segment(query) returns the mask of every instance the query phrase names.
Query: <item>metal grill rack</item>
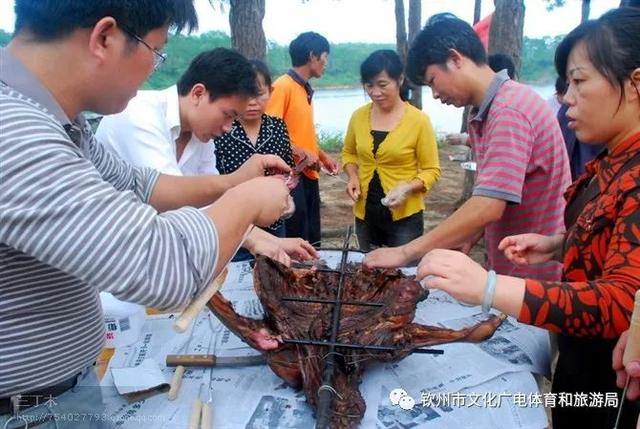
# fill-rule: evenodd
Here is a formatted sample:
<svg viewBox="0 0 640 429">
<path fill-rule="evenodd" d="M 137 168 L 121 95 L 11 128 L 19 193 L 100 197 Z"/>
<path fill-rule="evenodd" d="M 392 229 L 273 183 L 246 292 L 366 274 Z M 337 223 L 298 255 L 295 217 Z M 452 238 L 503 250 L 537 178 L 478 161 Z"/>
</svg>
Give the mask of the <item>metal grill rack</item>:
<svg viewBox="0 0 640 429">
<path fill-rule="evenodd" d="M 342 301 L 346 266 L 348 254 L 351 250 L 349 244 L 352 233 L 352 225 L 347 230 L 341 250 L 342 254 L 339 269 L 330 269 L 320 268 L 318 271 L 339 273 L 338 289 L 334 300 L 317 298 L 283 297 L 280 301 L 315 303 L 333 305 L 330 341 L 322 341 L 306 339 L 286 339 L 282 342 L 290 344 L 329 347 L 328 351 L 324 356 L 325 363 L 322 384 L 318 390 L 318 403 L 316 417 L 316 428 L 321 429 L 329 428 L 333 399 L 336 391 L 333 385 L 336 362 L 336 355 L 341 355 L 336 348 L 365 350 L 377 352 L 388 352 L 403 349 L 389 346 L 369 345 L 337 342 L 340 323 L 341 305 L 352 305 L 374 307 L 382 307 L 383 303 L 358 301 Z M 430 354 L 443 354 L 443 350 L 429 349 L 414 349 L 411 353 Z"/>
</svg>

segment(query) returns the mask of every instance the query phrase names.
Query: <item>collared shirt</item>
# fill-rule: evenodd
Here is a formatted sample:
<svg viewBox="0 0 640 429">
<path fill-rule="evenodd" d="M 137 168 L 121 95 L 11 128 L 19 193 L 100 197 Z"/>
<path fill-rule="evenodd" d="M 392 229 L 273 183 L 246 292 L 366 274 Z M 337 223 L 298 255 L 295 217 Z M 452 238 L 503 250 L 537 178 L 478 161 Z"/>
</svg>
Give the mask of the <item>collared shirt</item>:
<svg viewBox="0 0 640 429">
<path fill-rule="evenodd" d="M 501 219 L 485 226 L 485 243 L 489 267 L 501 274 L 512 274 L 517 276 L 556 280 L 560 279 L 561 265 L 554 262 L 532 266 L 514 266 L 498 249 L 498 244 L 506 236 L 530 232 L 549 235 L 564 232 L 563 214 L 565 205 L 563 194 L 570 183 L 570 172 L 566 150 L 556 118 L 548 104 L 530 88 L 509 79 L 506 71 L 496 74 L 479 108 L 471 111 L 468 127 L 470 143 L 477 162 L 477 175 L 472 195 L 504 200 L 507 204 Z"/>
<path fill-rule="evenodd" d="M 133 168 L 108 152 L 95 141 L 90 127 L 82 115 L 70 120 L 44 85 L 6 49 L 0 49 L 0 196 L 0 386 L 0 398 L 53 385 L 67 379 L 95 361 L 104 344 L 104 322 L 98 292 L 107 291 L 124 300 L 162 308 L 184 304 L 212 279 L 217 259 L 217 233 L 211 220 L 198 209 L 185 208 L 160 214 L 147 203 L 159 176 L 156 170 Z"/>
<path fill-rule="evenodd" d="M 279 77 L 273 84 L 273 90 L 265 111 L 269 115 L 281 118 L 286 124 L 292 146 L 301 148 L 312 154 L 318 156 L 319 150 L 314 121 L 314 112 L 308 82 L 305 86 L 298 81 L 291 74 L 287 73 Z M 313 180 L 317 180 L 320 174 L 312 168 L 307 168 L 304 172 L 305 176 Z"/>
<path fill-rule="evenodd" d="M 276 155 L 283 159 L 290 167 L 294 167 L 292 152 L 286 125 L 281 119 L 264 114 L 261 119 L 261 123 L 256 143 L 252 143 L 241 123 L 237 119 L 233 122 L 231 131 L 222 136 L 214 139 L 217 167 L 221 174 L 228 174 L 232 173 L 242 166 L 253 154 L 271 154 Z M 278 220 L 269 227 L 274 231 L 282 225 L 283 220 Z"/>
<path fill-rule="evenodd" d="M 314 91 L 309 82 L 303 78 L 293 69 L 289 69 L 287 72 L 288 75 L 291 76 L 294 81 L 304 88 L 307 95 L 307 100 L 309 104 L 311 104 L 314 92 Z"/>
<path fill-rule="evenodd" d="M 569 204 L 575 200 L 579 191 L 595 176 L 600 190 L 598 196 L 587 203 L 575 223 L 567 230 L 565 252 L 563 258 L 563 282 L 549 282 L 527 279 L 524 302 L 519 315 L 520 321 L 542 327 L 549 330 L 575 336 L 611 339 L 616 338 L 628 328 L 634 305 L 634 294 L 640 287 L 640 183 L 640 134 L 636 134 L 621 142 L 610 155 L 605 152 L 586 165 L 586 172 L 567 190 L 566 197 Z M 627 162 L 635 162 L 630 168 L 622 169 Z"/>
<path fill-rule="evenodd" d="M 151 167 L 165 174 L 192 176 L 217 174 L 213 142 L 202 142 L 193 133 L 178 161 L 176 142 L 181 132 L 178 91 L 175 85 L 164 90 L 156 91 L 140 91 L 129 103 L 126 109 L 121 113 L 105 116 L 101 121 L 96 132 L 96 139 L 110 151 L 136 167 Z"/>
</svg>

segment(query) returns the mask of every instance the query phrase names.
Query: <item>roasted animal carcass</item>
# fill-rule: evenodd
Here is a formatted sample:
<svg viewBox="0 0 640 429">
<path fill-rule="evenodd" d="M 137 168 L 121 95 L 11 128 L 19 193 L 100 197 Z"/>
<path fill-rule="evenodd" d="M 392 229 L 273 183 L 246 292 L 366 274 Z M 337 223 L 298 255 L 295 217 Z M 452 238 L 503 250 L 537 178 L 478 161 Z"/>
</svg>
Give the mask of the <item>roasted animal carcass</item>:
<svg viewBox="0 0 640 429">
<path fill-rule="evenodd" d="M 331 428 L 349 428 L 358 424 L 365 413 L 365 403 L 358 389 L 364 366 L 368 360 L 398 361 L 417 348 L 455 341 L 483 341 L 493 334 L 505 317 L 492 315 L 477 325 L 458 331 L 412 323 L 417 303 L 429 294 L 418 282 L 397 270 L 368 269 L 362 266 L 346 268 L 342 301 L 360 301 L 383 303 L 383 307 L 371 307 L 343 304 L 337 342 L 367 345 L 393 346 L 398 349 L 392 352 L 369 351 L 339 348 L 333 386 L 337 394 L 333 402 L 331 421 Z M 277 262 L 264 257 L 257 257 L 254 271 L 254 288 L 263 306 L 265 315 L 262 321 L 239 316 L 219 292 L 210 300 L 209 307 L 226 326 L 251 346 L 266 353 L 268 363 L 273 371 L 290 385 L 296 388 L 302 387 L 309 403 L 316 409 L 318 401 L 318 389 L 323 383 L 324 358 L 329 348 L 323 346 L 295 345 L 283 343 L 282 339 L 330 340 L 333 305 L 328 304 L 282 301 L 283 297 L 317 298 L 335 301 L 340 274 L 316 269 L 291 269 Z"/>
</svg>

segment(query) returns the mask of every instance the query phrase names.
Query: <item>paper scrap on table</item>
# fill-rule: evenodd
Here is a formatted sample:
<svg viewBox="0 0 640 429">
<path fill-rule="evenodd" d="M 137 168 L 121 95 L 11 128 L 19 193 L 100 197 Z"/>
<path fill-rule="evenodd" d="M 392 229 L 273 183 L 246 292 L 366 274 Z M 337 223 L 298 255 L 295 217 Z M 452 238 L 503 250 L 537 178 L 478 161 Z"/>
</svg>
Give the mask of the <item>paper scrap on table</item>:
<svg viewBox="0 0 640 429">
<path fill-rule="evenodd" d="M 166 380 L 158 363 L 152 359 L 145 359 L 140 365 L 133 367 L 115 368 L 111 368 L 111 371 L 115 386 L 119 394 L 124 395 L 136 394 L 140 392 L 149 392 L 154 391 L 161 392 L 170 387 Z"/>
</svg>

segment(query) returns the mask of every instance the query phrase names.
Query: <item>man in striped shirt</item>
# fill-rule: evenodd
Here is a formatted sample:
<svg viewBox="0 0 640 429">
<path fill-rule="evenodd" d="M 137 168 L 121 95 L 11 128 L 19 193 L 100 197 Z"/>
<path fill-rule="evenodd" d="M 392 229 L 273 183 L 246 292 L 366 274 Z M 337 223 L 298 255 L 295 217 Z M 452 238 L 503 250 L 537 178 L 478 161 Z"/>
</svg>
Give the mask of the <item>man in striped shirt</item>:
<svg viewBox="0 0 640 429">
<path fill-rule="evenodd" d="M 561 133 L 554 115 L 547 103 L 530 88 L 510 80 L 505 71 L 494 73 L 488 65 L 484 48 L 469 24 L 449 14 L 435 15 L 416 38 L 408 56 L 407 75 L 413 81 L 430 87 L 434 97 L 449 105 L 472 107 L 469 117 L 469 141 L 477 161 L 477 174 L 472 197 L 447 219 L 427 234 L 399 248 L 379 249 L 366 256 L 365 263 L 372 266 L 399 266 L 419 259 L 434 248 L 455 248 L 475 239 L 483 232 L 489 268 L 501 274 L 552 280 L 558 280 L 561 272 L 560 264 L 553 262 L 536 266 L 516 266 L 510 263 L 498 249 L 499 242 L 506 236 L 529 232 L 550 235 L 563 232 L 564 192 L 570 183 L 569 165 Z"/>
<path fill-rule="evenodd" d="M 74 415 L 99 412 L 101 401 L 98 388 L 83 392 L 80 387 L 95 385 L 95 374 L 89 369 L 103 347 L 103 321 L 97 292 L 105 289 L 121 299 L 156 307 L 174 307 L 187 303 L 227 264 L 251 224 L 267 226 L 280 217 L 287 206 L 288 190 L 282 176 L 263 177 L 265 169 L 288 172 L 290 168 L 276 156 L 258 157 L 243 178 L 230 179 L 168 176 L 147 168 L 132 168 L 97 144 L 81 111 L 109 114 L 121 111 L 148 75 L 162 62 L 168 29 L 194 28 L 198 23 L 192 0 L 105 0 L 98 2 L 63 0 L 15 0 L 16 34 L 6 49 L 0 49 L 0 247 L 0 427 L 25 426 L 15 419 L 30 420 L 30 426 L 80 427 L 77 421 L 62 422 L 56 414 Z M 245 109 L 247 98 L 236 99 L 235 110 Z M 83 427 L 99 427 L 100 422 L 83 420 Z M 46 396 L 56 396 L 55 401 L 41 405 Z M 252 180 L 233 185 L 252 176 Z"/>
</svg>

